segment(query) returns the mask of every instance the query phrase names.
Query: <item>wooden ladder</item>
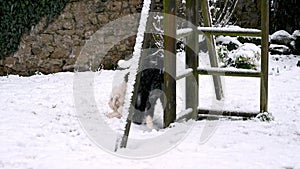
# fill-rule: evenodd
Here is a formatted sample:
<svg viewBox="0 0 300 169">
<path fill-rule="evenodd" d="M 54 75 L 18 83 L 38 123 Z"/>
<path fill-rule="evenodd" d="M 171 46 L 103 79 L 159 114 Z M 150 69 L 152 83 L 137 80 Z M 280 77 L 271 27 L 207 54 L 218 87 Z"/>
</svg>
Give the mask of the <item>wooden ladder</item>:
<svg viewBox="0 0 300 169">
<path fill-rule="evenodd" d="M 184 118 L 187 119 L 191 118 L 196 119 L 198 118 L 198 114 L 204 114 L 230 116 L 254 117 L 261 112 L 267 112 L 268 108 L 268 57 L 269 23 L 269 0 L 262 0 L 261 5 L 262 14 L 261 21 L 262 30 L 252 29 L 237 29 L 233 30 L 228 28 L 218 28 L 212 27 L 208 4 L 207 0 L 194 0 L 186 0 L 187 19 L 190 23 L 188 28 L 176 30 L 176 4 L 176 0 L 164 0 L 164 35 L 164 50 L 169 52 L 164 53 L 164 66 L 165 70 L 164 77 L 164 91 L 166 96 L 164 114 L 164 127 L 168 127 L 171 123 Z M 199 82 L 198 75 L 212 75 L 214 83 L 216 96 L 218 100 L 222 99 L 223 93 L 220 76 L 231 76 L 254 77 L 258 77 L 261 79 L 260 88 L 260 111 L 255 113 L 226 111 L 218 110 L 202 110 L 198 109 L 198 96 Z M 261 37 L 261 71 L 245 71 L 222 68 L 218 68 L 217 58 L 215 48 L 215 44 L 213 35 L 244 36 L 252 36 Z M 186 38 L 187 42 L 186 45 L 190 48 L 186 48 L 186 70 L 178 75 L 176 75 L 176 38 Z M 203 34 L 207 37 L 209 55 L 212 68 L 206 69 L 200 68 L 198 64 L 199 42 L 199 34 Z M 176 117 L 176 81 L 183 78 L 186 78 L 186 108 L 183 112 L 179 113 L 179 117 Z M 124 133 L 120 145 L 121 148 L 126 148 L 131 124 L 131 119 L 127 117 L 127 121 Z M 197 27 L 198 23 L 198 11 L 200 3 L 203 16 L 205 27 Z M 135 84 L 132 99 L 134 102 L 136 95 L 139 78 L 138 76 Z M 133 114 L 133 109 L 132 104 L 129 110 L 129 117 Z"/>
<path fill-rule="evenodd" d="M 165 49 L 173 53 L 173 57 L 167 56 L 171 54 L 165 54 L 165 70 L 168 72 L 172 72 L 176 71 L 176 60 L 175 56 L 176 50 L 174 47 L 176 44 L 176 39 L 170 37 L 187 38 L 186 57 L 186 61 L 187 67 L 185 71 L 176 77 L 176 80 L 186 78 L 186 109 L 183 117 L 176 117 L 176 111 L 166 108 L 164 112 L 167 120 L 165 120 L 165 126 L 166 126 L 177 119 L 183 118 L 192 118 L 197 119 L 199 114 L 204 115 L 238 116 L 245 117 L 254 117 L 260 113 L 268 111 L 268 62 L 269 56 L 268 52 L 269 28 L 269 0 L 261 0 L 261 30 L 255 29 L 249 29 L 243 28 L 235 29 L 215 27 L 212 27 L 208 1 L 206 0 L 186 0 L 186 17 L 190 24 L 188 28 L 175 31 L 176 27 L 176 20 L 169 20 L 165 17 L 165 25 L 164 29 L 166 36 L 164 45 Z M 212 75 L 215 89 L 216 97 L 219 101 L 223 97 L 223 93 L 220 76 L 256 77 L 260 78 L 260 110 L 256 112 L 243 112 L 220 110 L 208 110 L 198 109 L 198 105 L 199 97 L 198 98 L 199 82 L 198 75 Z M 218 65 L 215 47 L 214 35 L 241 36 L 246 36 L 261 37 L 261 71 L 247 70 L 235 70 L 224 68 L 219 68 Z M 199 49 L 198 45 L 199 39 L 198 40 L 199 34 L 204 34 L 207 39 L 211 68 L 205 69 L 198 66 L 198 57 Z M 174 86 L 166 86 L 165 88 L 167 95 L 167 105 L 172 104 L 168 107 L 176 107 L 176 85 Z M 164 13 L 175 15 L 176 7 L 174 0 L 164 0 Z M 198 15 L 199 4 L 201 8 L 205 27 L 198 27 Z M 169 84 L 169 81 L 174 82 L 165 77 L 165 84 Z M 187 115 L 185 114 L 191 112 Z"/>
</svg>

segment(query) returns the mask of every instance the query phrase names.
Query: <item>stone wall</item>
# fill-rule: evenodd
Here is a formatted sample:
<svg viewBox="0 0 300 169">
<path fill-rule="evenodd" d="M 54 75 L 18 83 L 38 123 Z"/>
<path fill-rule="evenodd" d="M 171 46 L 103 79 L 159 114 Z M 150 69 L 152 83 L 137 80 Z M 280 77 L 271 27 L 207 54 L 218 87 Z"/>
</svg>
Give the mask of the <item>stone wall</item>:
<svg viewBox="0 0 300 169">
<path fill-rule="evenodd" d="M 142 7 L 142 0 L 70 0 L 60 15 L 51 23 L 47 27 L 47 18 L 42 19 L 29 33 L 23 35 L 20 42 L 19 48 L 15 54 L 10 56 L 6 56 L 4 59 L 0 59 L 0 75 L 14 74 L 25 75 L 31 75 L 36 72 L 40 72 L 45 74 L 66 71 L 73 71 L 75 62 L 78 58 L 80 52 L 88 39 L 98 30 L 109 22 L 126 15 L 140 12 Z M 233 17 L 236 24 L 242 27 L 260 28 L 260 0 L 239 0 L 236 11 Z M 106 53 L 101 62 L 93 65 L 92 69 L 97 69 L 101 65 L 106 69 L 114 69 L 118 60 L 123 59 L 132 53 L 135 41 L 135 36 L 132 36 L 119 42 L 115 45 Z M 163 0 L 152 0 L 155 4 L 153 11 L 162 11 L 162 7 Z M 136 31 L 138 25 L 129 25 L 129 28 Z M 104 44 L 110 37 L 106 34 L 103 40 Z M 183 13 L 182 4 L 178 12 L 179 14 Z M 118 33 L 124 33 L 121 28 Z M 112 31 L 112 34 L 117 33 Z"/>
<path fill-rule="evenodd" d="M 121 17 L 134 13 L 140 12 L 142 7 L 142 0 L 71 0 L 66 6 L 62 13 L 51 23 L 45 27 L 47 23 L 46 17 L 39 22 L 29 33 L 23 35 L 20 42 L 19 48 L 15 54 L 10 56 L 6 56 L 4 59 L 0 60 L 0 75 L 17 74 L 26 76 L 39 72 L 46 74 L 64 71 L 74 71 L 74 65 L 81 50 L 87 40 L 98 30 L 109 22 Z M 111 48 L 102 62 L 105 68 L 110 69 L 115 67 L 117 60 L 126 56 L 132 53 L 136 37 L 132 36 L 123 40 Z M 133 30 L 137 29 L 137 25 L 131 25 Z"/>
</svg>

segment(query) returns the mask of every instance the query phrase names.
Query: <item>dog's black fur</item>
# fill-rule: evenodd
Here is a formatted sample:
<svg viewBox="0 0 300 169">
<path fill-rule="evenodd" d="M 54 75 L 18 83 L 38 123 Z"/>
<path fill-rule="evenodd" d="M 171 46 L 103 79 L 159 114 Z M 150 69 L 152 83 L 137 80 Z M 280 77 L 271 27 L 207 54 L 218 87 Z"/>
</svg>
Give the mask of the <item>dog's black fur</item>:
<svg viewBox="0 0 300 169">
<path fill-rule="evenodd" d="M 164 66 L 163 62 L 163 58 L 159 55 L 155 55 L 150 57 L 143 58 L 141 67 L 140 65 L 141 71 L 139 72 L 140 74 L 140 83 L 138 87 L 137 98 L 136 96 L 135 105 L 135 111 L 133 115 L 132 120 L 134 123 L 141 124 L 145 122 L 145 118 L 149 115 L 152 119 L 154 115 L 154 108 L 157 100 L 160 99 L 162 103 L 163 101 L 163 89 L 164 75 L 163 66 Z"/>
</svg>

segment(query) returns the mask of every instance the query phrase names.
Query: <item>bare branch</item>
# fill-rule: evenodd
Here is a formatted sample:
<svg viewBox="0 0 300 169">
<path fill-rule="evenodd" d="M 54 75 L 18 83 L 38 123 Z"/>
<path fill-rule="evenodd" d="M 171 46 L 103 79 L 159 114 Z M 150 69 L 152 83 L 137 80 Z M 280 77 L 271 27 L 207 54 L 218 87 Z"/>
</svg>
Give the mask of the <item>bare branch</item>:
<svg viewBox="0 0 300 169">
<path fill-rule="evenodd" d="M 226 16 L 221 24 L 223 26 L 225 26 L 230 20 L 233 14 L 236 10 L 236 7 L 239 1 L 240 0 L 235 0 L 235 2 L 233 6 L 232 4 L 230 9 L 226 14 Z"/>
<path fill-rule="evenodd" d="M 229 0 L 226 0 L 222 11 L 219 16 L 216 23 L 221 23 L 221 21 L 222 21 L 224 17 L 227 12 L 227 7 Z"/>
</svg>

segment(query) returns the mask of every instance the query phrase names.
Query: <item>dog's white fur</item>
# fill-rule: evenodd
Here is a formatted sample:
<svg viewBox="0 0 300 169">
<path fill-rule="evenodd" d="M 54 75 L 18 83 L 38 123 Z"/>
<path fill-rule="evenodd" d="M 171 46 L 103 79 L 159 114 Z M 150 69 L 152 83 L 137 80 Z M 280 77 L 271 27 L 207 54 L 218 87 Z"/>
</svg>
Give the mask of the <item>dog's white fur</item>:
<svg viewBox="0 0 300 169">
<path fill-rule="evenodd" d="M 124 104 L 126 91 L 127 87 L 127 83 L 124 80 L 118 85 L 113 86 L 109 102 L 109 107 L 114 111 L 105 115 L 109 118 L 113 118 L 115 117 L 117 118 L 121 118 L 122 116 L 123 106 Z M 153 128 L 153 121 L 152 117 L 148 116 L 147 116 L 145 120 L 147 127 L 151 129 Z"/>
<path fill-rule="evenodd" d="M 106 115 L 108 118 L 112 118 L 116 117 L 117 118 L 121 118 L 122 116 L 123 105 L 124 105 L 126 91 L 127 85 L 125 81 L 124 80 L 121 84 L 113 87 L 112 90 L 111 96 L 108 105 L 109 103 L 109 107 L 114 111 Z M 147 116 L 145 120 L 146 124 L 149 129 L 152 129 L 153 127 L 153 121 L 152 117 L 148 116 Z"/>
<path fill-rule="evenodd" d="M 115 118 L 113 117 L 121 118 L 122 116 L 123 105 L 124 105 L 126 91 L 127 85 L 125 81 L 122 81 L 122 83 L 118 85 L 113 87 L 112 90 L 111 96 L 108 105 L 109 103 L 109 107 L 114 111 L 106 115 L 109 118 Z"/>
</svg>

